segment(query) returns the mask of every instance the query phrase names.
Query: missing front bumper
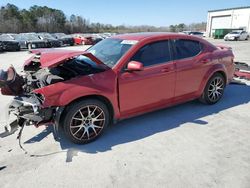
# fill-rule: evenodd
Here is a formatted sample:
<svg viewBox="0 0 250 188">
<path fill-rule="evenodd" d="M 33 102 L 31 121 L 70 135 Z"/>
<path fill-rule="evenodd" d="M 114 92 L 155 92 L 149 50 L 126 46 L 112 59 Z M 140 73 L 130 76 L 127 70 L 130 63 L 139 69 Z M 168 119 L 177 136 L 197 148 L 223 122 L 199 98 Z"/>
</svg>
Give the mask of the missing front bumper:
<svg viewBox="0 0 250 188">
<path fill-rule="evenodd" d="M 36 126 L 43 122 L 45 123 L 51 121 L 52 118 L 53 120 L 54 112 L 54 108 L 42 108 L 41 104 L 41 100 L 35 95 L 30 95 L 32 96 L 23 96 L 15 97 L 12 101 L 8 106 L 7 111 L 7 122 L 5 126 L 5 130 L 11 133 L 19 126 L 22 127 L 26 121 L 28 125 L 34 125 Z M 14 121 L 10 120 L 10 116 L 14 116 L 15 117 Z"/>
</svg>

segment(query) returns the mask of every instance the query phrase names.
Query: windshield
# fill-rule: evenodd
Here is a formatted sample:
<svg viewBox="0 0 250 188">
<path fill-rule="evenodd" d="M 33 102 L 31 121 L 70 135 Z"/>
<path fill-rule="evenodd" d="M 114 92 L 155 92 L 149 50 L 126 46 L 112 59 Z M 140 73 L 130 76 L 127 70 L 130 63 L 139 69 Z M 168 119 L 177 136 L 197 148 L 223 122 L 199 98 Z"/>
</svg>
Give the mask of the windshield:
<svg viewBox="0 0 250 188">
<path fill-rule="evenodd" d="M 133 45 L 137 43 L 137 41 L 133 40 L 112 39 L 111 38 L 107 39 L 106 39 L 98 43 L 92 47 L 87 50 L 87 51 L 91 53 L 99 59 L 106 65 L 112 68 L 113 67 L 115 66 L 118 61 Z"/>
<path fill-rule="evenodd" d="M 38 34 L 43 38 L 48 39 L 54 39 L 52 40 L 56 39 L 51 35 L 47 33 L 42 33 Z"/>
<path fill-rule="evenodd" d="M 240 32 L 234 31 L 235 32 L 230 32 L 230 34 L 240 34 Z"/>
<path fill-rule="evenodd" d="M 30 33 L 26 33 L 28 34 L 22 34 L 22 38 L 24 38 L 26 40 L 40 40 L 38 36 L 36 34 Z"/>
<path fill-rule="evenodd" d="M 12 40 L 14 39 L 10 36 L 5 34 L 1 35 L 0 36 L 0 40 L 4 41 L 8 40 Z"/>
<path fill-rule="evenodd" d="M 59 38 L 65 37 L 67 35 L 63 33 L 55 33 L 55 35 Z"/>
</svg>

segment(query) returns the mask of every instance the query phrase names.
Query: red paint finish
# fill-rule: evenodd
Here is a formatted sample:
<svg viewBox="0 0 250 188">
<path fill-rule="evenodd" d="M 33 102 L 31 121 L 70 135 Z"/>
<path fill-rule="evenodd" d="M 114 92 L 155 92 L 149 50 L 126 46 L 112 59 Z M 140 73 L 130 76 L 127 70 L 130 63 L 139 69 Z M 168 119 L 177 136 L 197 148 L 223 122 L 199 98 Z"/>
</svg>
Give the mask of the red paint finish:
<svg viewBox="0 0 250 188">
<path fill-rule="evenodd" d="M 145 109 L 153 107 L 157 107 L 158 105 L 163 104 L 169 102 L 173 99 L 174 95 L 175 83 L 175 73 L 174 64 L 172 61 L 171 63 L 163 64 L 148 68 L 144 68 L 144 71 L 133 72 L 131 73 L 127 72 L 120 74 L 118 78 L 119 84 L 119 88 L 120 108 L 121 114 L 125 116 L 133 115 L 133 113 L 139 113 Z"/>
<path fill-rule="evenodd" d="M 238 77 L 250 80 L 250 72 L 238 71 L 236 71 L 235 74 L 236 77 Z"/>
<path fill-rule="evenodd" d="M 66 106 L 75 100 L 83 97 L 96 96 L 102 96 L 112 105 L 115 119 L 122 119 L 176 104 L 194 99 L 200 97 L 204 89 L 207 82 L 215 72 L 220 72 L 225 75 L 227 82 L 232 79 L 234 71 L 233 58 L 232 51 L 226 48 L 218 48 L 204 40 L 199 38 L 179 34 L 163 33 L 147 33 L 143 34 L 136 34 L 120 35 L 112 37 L 127 40 L 137 40 L 138 42 L 129 50 L 125 54 L 112 69 L 97 74 L 79 77 L 63 82 L 58 83 L 33 91 L 45 95 L 45 100 L 44 107 L 57 106 Z M 145 45 L 152 42 L 164 40 L 172 40 L 176 38 L 199 41 L 203 46 L 203 51 L 195 57 L 178 60 L 172 60 L 168 62 L 142 68 L 136 63 L 130 66 L 138 68 L 142 71 L 126 71 L 127 65 L 134 54 Z M 87 52 L 52 51 L 50 52 L 44 52 L 44 56 L 41 56 L 41 66 L 52 67 L 62 63 L 65 59 L 82 54 L 91 57 Z M 100 64 L 100 60 L 94 59 Z"/>
<path fill-rule="evenodd" d="M 74 43 L 77 45 L 82 45 L 80 44 L 89 45 L 93 45 L 94 41 L 93 43 L 92 37 L 84 37 L 79 34 L 73 34 Z"/>
</svg>

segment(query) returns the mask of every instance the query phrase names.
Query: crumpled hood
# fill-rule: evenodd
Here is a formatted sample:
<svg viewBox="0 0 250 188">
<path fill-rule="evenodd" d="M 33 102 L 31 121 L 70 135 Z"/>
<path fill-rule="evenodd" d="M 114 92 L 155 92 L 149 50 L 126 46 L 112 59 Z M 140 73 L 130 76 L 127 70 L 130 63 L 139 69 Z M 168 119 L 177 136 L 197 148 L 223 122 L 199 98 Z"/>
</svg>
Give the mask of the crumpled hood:
<svg viewBox="0 0 250 188">
<path fill-rule="evenodd" d="M 50 68 L 55 67 L 63 63 L 67 60 L 76 56 L 83 55 L 89 58 L 93 61 L 99 64 L 106 66 L 102 61 L 89 52 L 83 51 L 64 50 L 54 49 L 34 49 L 36 50 L 31 50 L 30 52 L 40 56 L 40 60 L 41 68 Z M 32 57 L 26 61 L 25 60 L 24 66 L 29 65 L 32 61 L 34 57 L 34 56 Z"/>
</svg>

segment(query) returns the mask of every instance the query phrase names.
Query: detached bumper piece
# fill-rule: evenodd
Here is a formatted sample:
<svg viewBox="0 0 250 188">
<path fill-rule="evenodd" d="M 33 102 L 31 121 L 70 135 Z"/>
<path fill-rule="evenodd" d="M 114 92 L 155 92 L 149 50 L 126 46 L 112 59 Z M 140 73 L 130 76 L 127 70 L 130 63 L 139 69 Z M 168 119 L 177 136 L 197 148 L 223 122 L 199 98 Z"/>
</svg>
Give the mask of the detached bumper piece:
<svg viewBox="0 0 250 188">
<path fill-rule="evenodd" d="M 242 79 L 250 80 L 250 67 L 249 65 L 245 63 L 235 62 L 235 66 L 236 70 L 235 71 L 234 76 Z"/>
<path fill-rule="evenodd" d="M 52 117 L 53 112 L 53 108 L 41 108 L 41 102 L 39 98 L 35 95 L 30 96 L 32 97 L 15 97 L 10 107 L 14 107 L 15 110 L 18 110 L 18 112 L 17 116 L 24 119 L 32 121 L 38 123 L 49 121 Z"/>
<path fill-rule="evenodd" d="M 54 108 L 41 108 L 41 100 L 38 96 L 34 95 L 30 95 L 32 96 L 27 96 L 15 97 L 11 103 L 10 104 L 8 110 L 8 117 L 9 115 L 9 118 L 12 113 L 15 117 L 16 115 L 16 120 L 15 120 L 20 127 L 24 126 L 25 121 L 27 125 L 32 125 L 39 126 L 39 124 L 46 123 L 50 121 L 53 117 L 54 112 Z M 7 124 L 5 129 L 11 132 L 15 129 L 16 125 L 17 124 L 9 123 Z"/>
</svg>

